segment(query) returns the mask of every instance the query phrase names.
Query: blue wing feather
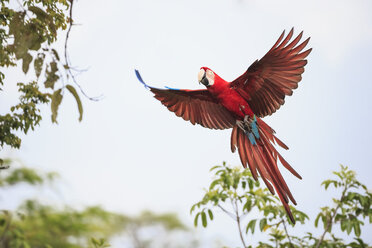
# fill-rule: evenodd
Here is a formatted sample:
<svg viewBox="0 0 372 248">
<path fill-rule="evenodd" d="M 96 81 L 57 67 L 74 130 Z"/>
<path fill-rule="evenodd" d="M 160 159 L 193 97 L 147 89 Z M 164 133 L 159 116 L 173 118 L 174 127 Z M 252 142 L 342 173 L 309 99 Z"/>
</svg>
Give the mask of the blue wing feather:
<svg viewBox="0 0 372 248">
<path fill-rule="evenodd" d="M 182 89 L 167 87 L 169 86 L 163 86 L 167 89 L 174 90 L 178 90 L 178 91 Z"/>
<path fill-rule="evenodd" d="M 135 68 L 135 73 L 136 75 L 138 80 L 143 84 L 146 89 L 148 89 L 151 87 L 147 85 L 143 80 L 138 70 L 136 69 Z"/>
<path fill-rule="evenodd" d="M 143 84 L 146 89 L 154 88 L 156 87 L 152 87 L 146 84 L 142 78 L 138 70 L 136 69 L 135 68 L 135 73 L 138 80 Z M 166 89 L 175 90 L 179 90 L 181 89 L 173 88 L 165 86 Z M 158 87 L 157 89 L 159 89 Z"/>
</svg>

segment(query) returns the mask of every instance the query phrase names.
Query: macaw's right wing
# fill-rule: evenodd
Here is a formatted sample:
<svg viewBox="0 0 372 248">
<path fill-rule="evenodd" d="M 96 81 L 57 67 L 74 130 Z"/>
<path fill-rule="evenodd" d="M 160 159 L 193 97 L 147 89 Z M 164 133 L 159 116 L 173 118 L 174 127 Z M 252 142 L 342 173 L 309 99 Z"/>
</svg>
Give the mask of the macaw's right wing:
<svg viewBox="0 0 372 248">
<path fill-rule="evenodd" d="M 231 128 L 235 125 L 236 121 L 229 111 L 216 101 L 209 92 L 208 90 L 185 90 L 168 88 L 166 89 L 161 89 L 148 86 L 142 79 L 142 78 L 137 70 L 134 70 L 139 81 L 154 94 L 154 97 L 160 101 L 163 105 L 167 107 L 169 111 L 173 112 L 178 116 L 183 118 L 185 121 L 190 121 L 194 126 L 196 122 L 204 127 L 212 129 L 226 129 Z"/>
<path fill-rule="evenodd" d="M 290 96 L 297 87 L 302 78 L 301 76 L 304 71 L 304 67 L 307 63 L 306 57 L 308 56 L 312 49 L 303 50 L 308 44 L 310 37 L 297 46 L 302 37 L 302 32 L 294 39 L 290 42 L 293 35 L 293 27 L 288 35 L 284 39 L 284 31 L 274 45 L 264 57 L 254 62 L 243 75 L 231 82 L 231 86 L 246 100 L 253 111 L 259 117 L 264 117 L 273 113 L 281 107 L 284 103 L 285 96 Z"/>
</svg>

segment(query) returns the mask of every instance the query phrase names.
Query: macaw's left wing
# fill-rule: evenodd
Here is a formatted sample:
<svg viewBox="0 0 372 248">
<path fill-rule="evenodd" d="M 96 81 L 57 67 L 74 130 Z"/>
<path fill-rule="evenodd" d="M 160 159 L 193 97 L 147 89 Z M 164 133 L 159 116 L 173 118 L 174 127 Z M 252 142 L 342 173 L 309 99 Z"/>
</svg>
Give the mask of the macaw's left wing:
<svg viewBox="0 0 372 248">
<path fill-rule="evenodd" d="M 141 83 L 153 93 L 155 98 L 157 99 L 172 112 L 195 125 L 195 123 L 202 125 L 204 127 L 212 129 L 223 129 L 232 128 L 236 122 L 235 118 L 230 114 L 228 110 L 218 103 L 207 90 L 184 90 L 168 88 L 169 89 L 161 89 L 148 86 L 142 79 L 138 71 L 135 70 L 137 77 Z"/>
<path fill-rule="evenodd" d="M 307 44 L 310 38 L 298 45 L 296 44 L 301 40 L 303 32 L 300 33 L 293 41 L 289 43 L 293 34 L 293 28 L 282 42 L 284 35 L 284 31 L 274 45 L 264 57 L 254 62 L 243 75 L 231 82 L 231 87 L 235 89 L 246 100 L 253 111 L 257 116 L 262 117 L 272 114 L 284 104 L 285 95 L 292 95 L 294 89 L 298 88 L 298 83 L 301 79 L 301 75 L 304 71 L 304 67 L 307 63 L 306 57 L 308 56 L 312 49 L 301 52 Z"/>
</svg>

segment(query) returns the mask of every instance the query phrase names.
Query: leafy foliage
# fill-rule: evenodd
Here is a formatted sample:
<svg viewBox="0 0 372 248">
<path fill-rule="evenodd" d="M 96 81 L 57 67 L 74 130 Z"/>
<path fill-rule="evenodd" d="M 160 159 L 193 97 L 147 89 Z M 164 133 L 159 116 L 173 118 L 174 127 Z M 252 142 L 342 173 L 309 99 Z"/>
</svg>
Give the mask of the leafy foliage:
<svg viewBox="0 0 372 248">
<path fill-rule="evenodd" d="M 174 213 L 167 213 L 159 214 L 149 211 L 144 211 L 136 216 L 131 216 L 110 212 L 98 206 L 88 207 L 82 210 L 77 210 L 70 207 L 59 208 L 43 204 L 36 200 L 26 200 L 18 207 L 17 211 L 0 210 L 0 247 L 9 248 L 37 248 L 41 247 L 76 248 L 84 247 L 95 248 L 100 248 L 109 247 L 108 240 L 116 235 L 120 235 L 126 238 L 131 247 L 141 248 L 150 247 L 155 242 L 159 243 L 164 242 L 170 244 L 178 244 L 166 239 L 177 231 L 181 231 L 186 234 L 188 230 L 185 226 Z M 15 168 L 13 163 L 9 170 L 0 171 L 0 187 L 9 188 L 21 183 L 25 183 L 31 186 L 36 185 L 41 185 L 48 181 L 52 181 L 56 175 L 55 173 L 41 173 L 26 167 Z M 160 241 L 157 240 L 163 230 L 168 234 Z M 14 162 L 5 158 L 4 162 L 7 166 Z M 149 230 L 154 235 L 142 235 L 144 231 L 148 234 Z M 186 244 L 191 241 L 184 240 L 183 243 Z"/>
<path fill-rule="evenodd" d="M 83 110 L 81 101 L 78 93 L 72 84 L 76 84 L 72 70 L 67 58 L 67 51 L 65 50 L 65 61 L 61 60 L 59 53 L 53 46 L 56 43 L 58 31 L 70 29 L 72 24 L 71 15 L 73 0 L 57 0 L 53 1 L 41 0 L 31 0 L 15 1 L 11 3 L 7 0 L 0 0 L 1 5 L 0 20 L 0 64 L 1 70 L 6 67 L 17 67 L 21 68 L 23 73 L 31 76 L 30 69 L 33 68 L 35 79 L 29 82 L 17 82 L 19 94 L 19 104 L 11 107 L 8 113 L 0 115 L 0 149 L 7 145 L 14 148 L 19 148 L 21 144 L 21 140 L 15 131 L 21 131 L 26 134 L 30 129 L 32 130 L 41 122 L 40 105 L 51 103 L 52 122 L 57 122 L 58 109 L 62 101 L 65 89 L 75 98 L 78 106 L 79 116 L 81 122 Z M 0 91 L 6 79 L 4 73 L 0 71 Z M 65 49 L 67 48 L 67 36 L 66 38 Z"/>
<path fill-rule="evenodd" d="M 214 217 L 213 211 L 219 209 L 231 217 L 237 224 L 240 238 L 244 247 L 248 247 L 246 244 L 247 236 L 252 235 L 258 230 L 261 232 L 268 232 L 269 237 L 268 239 L 269 243 L 259 242 L 258 247 L 369 247 L 360 238 L 361 228 L 366 218 L 372 224 L 372 211 L 371 207 L 372 199 L 372 195 L 367 190 L 366 186 L 359 182 L 356 178 L 355 172 L 351 171 L 347 167 L 341 166 L 341 171 L 333 173 L 339 178 L 327 180 L 322 183 L 327 190 L 330 185 L 343 190 L 340 199 L 332 199 L 337 207 L 323 207 L 315 220 L 315 227 L 318 227 L 319 222 L 323 223 L 324 234 L 319 238 L 315 238 L 313 234 L 309 232 L 302 237 L 290 235 L 288 231 L 288 226 L 294 226 L 288 217 L 278 198 L 270 193 L 268 189 L 260 186 L 260 182 L 254 180 L 249 170 L 245 170 L 240 167 L 230 168 L 224 162 L 222 166 L 216 166 L 211 169 L 214 174 L 214 178 L 205 194 L 201 200 L 192 206 L 191 213 L 195 213 L 194 221 L 195 227 L 201 222 L 203 227 L 207 227 L 208 221 L 212 221 Z M 347 245 L 341 238 L 337 238 L 332 232 L 332 225 L 340 224 L 341 230 L 349 235 L 353 229 L 356 240 Z M 309 217 L 304 213 L 291 206 L 291 210 L 297 223 L 306 224 L 308 225 Z M 325 237 L 326 233 L 331 233 L 331 239 L 326 241 Z M 243 224 L 242 219 L 247 216 L 253 216 Z M 259 218 L 252 218 L 259 216 Z"/>
<path fill-rule="evenodd" d="M 90 238 L 92 239 L 90 241 L 93 248 L 101 248 L 110 247 L 110 245 L 106 243 L 106 240 L 101 238 L 101 239 L 98 240 L 94 238 Z"/>
<path fill-rule="evenodd" d="M 3 171 L 1 171 L 0 176 L 0 187 L 9 187 L 17 184 L 24 183 L 31 185 L 41 185 L 45 183 L 47 181 L 51 181 L 55 179 L 58 175 L 55 173 L 44 173 L 46 174 L 41 173 L 29 168 L 23 166 L 18 168 L 13 168 L 9 170 Z M 10 166 L 10 164 L 14 162 L 14 161 L 7 159 L 4 160 L 4 165 L 8 167 Z"/>
<path fill-rule="evenodd" d="M 123 230 L 124 226 L 122 224 L 125 220 L 124 216 L 108 212 L 99 207 L 89 207 L 82 211 L 79 211 L 68 208 L 58 210 L 50 206 L 43 205 L 34 200 L 26 200 L 23 204 L 17 211 L 18 215 L 13 215 L 11 221 L 8 217 L 6 228 L 3 230 L 2 247 L 17 247 L 17 243 L 27 244 L 27 247 L 81 247 L 88 242 L 90 236 L 102 236 L 109 237 Z"/>
</svg>

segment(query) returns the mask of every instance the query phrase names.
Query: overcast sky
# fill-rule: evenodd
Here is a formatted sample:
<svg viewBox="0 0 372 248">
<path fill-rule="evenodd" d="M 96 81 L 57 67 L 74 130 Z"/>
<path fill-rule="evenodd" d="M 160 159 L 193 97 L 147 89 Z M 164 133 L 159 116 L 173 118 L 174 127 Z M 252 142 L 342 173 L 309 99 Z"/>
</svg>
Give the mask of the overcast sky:
<svg viewBox="0 0 372 248">
<path fill-rule="evenodd" d="M 274 115 L 264 119 L 291 149 L 281 153 L 304 178 L 299 180 L 281 169 L 298 203 L 298 208 L 313 217 L 320 207 L 330 203 L 335 192 L 324 192 L 319 184 L 331 175 L 331 171 L 338 170 L 340 162 L 356 171 L 359 179 L 371 188 L 372 163 L 371 102 L 372 13 L 372 1 L 362 1 L 226 0 L 187 0 L 87 1 L 79 0 L 74 7 L 74 19 L 78 26 L 74 26 L 70 34 L 69 53 L 73 65 L 90 69 L 77 78 L 90 96 L 105 95 L 101 102 L 90 102 L 84 98 L 84 120 L 79 124 L 76 104 L 70 95 L 64 98 L 59 115 L 59 125 L 51 125 L 49 108 L 44 109 L 44 119 L 39 128 L 26 136 L 22 135 L 23 145 L 19 151 L 4 150 L 0 155 L 20 158 L 28 165 L 45 170 L 57 171 L 61 174 L 60 193 L 56 198 L 78 207 L 99 204 L 113 211 L 135 213 L 148 208 L 158 211 L 176 211 L 188 225 L 192 226 L 192 218 L 189 214 L 189 208 L 203 196 L 203 188 L 209 185 L 211 167 L 224 161 L 232 165 L 240 165 L 239 156 L 230 152 L 230 130 L 216 131 L 193 125 L 177 117 L 158 102 L 136 79 L 134 69 L 139 69 L 145 81 L 154 86 L 197 89 L 202 87 L 197 83 L 197 74 L 201 66 L 208 66 L 229 82 L 242 74 L 253 61 L 262 57 L 271 47 L 284 29 L 288 31 L 294 26 L 296 35 L 304 29 L 304 37 L 312 37 L 308 46 L 313 48 L 298 89 Z M 232 247 L 240 244 L 233 221 L 217 212 L 215 220 L 207 230 L 197 229 L 203 237 L 211 240 L 217 238 Z M 22 76 L 21 69 L 8 70 L 6 80 L 11 86 L 1 94 L 0 103 L 2 114 L 15 100 L 15 84 Z M 12 207 L 21 194 L 3 204 Z M 297 226 L 293 233 L 305 231 L 305 227 Z M 365 234 L 365 240 L 372 244 L 372 237 Z"/>
</svg>

